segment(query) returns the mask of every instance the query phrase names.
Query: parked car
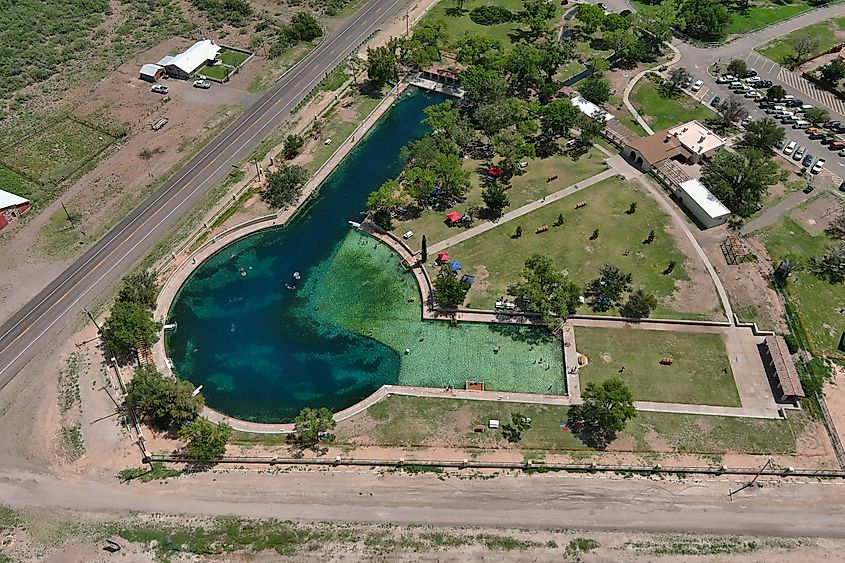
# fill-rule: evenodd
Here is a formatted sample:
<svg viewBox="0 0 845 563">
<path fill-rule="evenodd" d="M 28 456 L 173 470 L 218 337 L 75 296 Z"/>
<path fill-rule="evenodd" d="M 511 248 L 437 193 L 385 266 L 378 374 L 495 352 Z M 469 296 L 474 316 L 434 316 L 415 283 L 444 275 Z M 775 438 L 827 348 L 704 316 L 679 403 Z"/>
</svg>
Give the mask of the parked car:
<svg viewBox="0 0 845 563">
<path fill-rule="evenodd" d="M 716 107 L 720 104 L 721 100 L 720 96 L 714 96 L 710 103 L 712 105 L 710 106 Z"/>
<path fill-rule="evenodd" d="M 807 154 L 802 160 L 802 166 L 807 167 L 805 168 L 810 168 L 814 160 L 814 159 L 813 155 L 809 154 Z"/>
<path fill-rule="evenodd" d="M 764 98 L 760 101 L 759 102 L 759 106 L 761 109 L 765 109 L 773 107 L 773 103 Z"/>
<path fill-rule="evenodd" d="M 818 140 L 825 139 L 826 135 L 825 134 L 820 132 L 815 132 L 817 133 L 812 133 L 807 137 L 811 140 Z"/>
<path fill-rule="evenodd" d="M 749 78 L 758 74 L 756 70 L 752 68 L 749 68 L 742 76 L 742 78 Z"/>
<path fill-rule="evenodd" d="M 775 145 L 778 150 L 782 149 L 786 144 L 787 143 L 787 139 L 785 138 L 783 138 L 777 142 L 776 145 Z"/>
<path fill-rule="evenodd" d="M 841 157 L 845 157 L 845 149 L 841 149 L 837 154 Z"/>
<path fill-rule="evenodd" d="M 792 159 L 796 161 L 800 161 L 803 157 L 807 149 L 803 146 L 799 146 L 794 152 L 792 156 Z"/>
<path fill-rule="evenodd" d="M 838 151 L 844 149 L 845 149 L 845 142 L 844 142 L 840 140 L 835 140 L 828 146 L 829 150 L 834 151 Z"/>
<path fill-rule="evenodd" d="M 833 132 L 838 134 L 845 133 L 845 126 L 841 126 L 831 129 Z"/>
<path fill-rule="evenodd" d="M 747 98 L 752 99 L 760 97 L 760 93 L 754 90 L 750 90 L 746 92 L 745 91 L 744 97 Z"/>
<path fill-rule="evenodd" d="M 760 81 L 756 83 L 756 86 L 760 88 L 769 88 L 773 86 L 773 85 L 772 81 L 766 80 L 760 80 Z"/>
<path fill-rule="evenodd" d="M 211 84 L 209 81 L 203 80 L 195 80 L 193 83 L 193 87 L 201 89 L 209 89 L 211 88 Z"/>
<path fill-rule="evenodd" d="M 728 88 L 733 91 L 741 90 L 745 88 L 745 87 L 742 83 L 738 81 L 733 81 L 735 82 L 731 82 Z"/>
<path fill-rule="evenodd" d="M 815 174 L 819 174 L 822 170 L 823 169 L 826 162 L 826 161 L 827 160 L 819 158 L 813 166 L 811 170 L 811 173 Z"/>
<path fill-rule="evenodd" d="M 728 84 L 737 80 L 736 79 L 733 75 L 728 74 L 724 74 L 717 78 L 716 81 L 717 84 Z"/>
<path fill-rule="evenodd" d="M 839 185 L 838 190 L 844 192 L 845 192 L 845 181 L 844 181 Z"/>
<path fill-rule="evenodd" d="M 786 155 L 790 155 L 795 150 L 797 142 L 793 141 L 789 141 L 787 145 L 783 148 L 783 153 Z"/>
<path fill-rule="evenodd" d="M 598 5 L 601 9 L 606 11 L 608 10 L 608 6 L 604 3 L 603 2 L 599 2 Z"/>
<path fill-rule="evenodd" d="M 835 142 L 835 139 L 831 137 L 824 137 L 826 138 L 820 140 L 821 145 L 829 145 Z"/>
<path fill-rule="evenodd" d="M 823 128 L 824 127 L 828 129 L 835 129 L 840 127 L 842 122 L 838 121 L 828 121 L 823 124 Z"/>
<path fill-rule="evenodd" d="M 168 94 L 168 88 L 165 86 L 158 84 L 153 86 L 152 86 L 150 90 L 151 92 L 165 95 Z"/>
<path fill-rule="evenodd" d="M 782 116 L 780 119 L 780 123 L 784 125 L 796 124 L 796 119 L 792 116 Z"/>
<path fill-rule="evenodd" d="M 805 133 L 810 134 L 819 133 L 823 132 L 818 127 L 814 126 L 811 126 L 805 129 Z"/>
<path fill-rule="evenodd" d="M 703 85 L 703 80 L 696 80 L 693 84 L 691 88 L 692 92 L 696 92 L 700 91 Z"/>
<path fill-rule="evenodd" d="M 784 105 L 791 108 L 797 108 L 803 106 L 803 100 L 797 99 L 793 99 L 791 100 L 787 100 Z"/>
<path fill-rule="evenodd" d="M 803 193 L 807 194 L 811 193 L 814 189 L 814 187 L 812 184 L 808 184 L 802 191 L 803 191 Z"/>
</svg>

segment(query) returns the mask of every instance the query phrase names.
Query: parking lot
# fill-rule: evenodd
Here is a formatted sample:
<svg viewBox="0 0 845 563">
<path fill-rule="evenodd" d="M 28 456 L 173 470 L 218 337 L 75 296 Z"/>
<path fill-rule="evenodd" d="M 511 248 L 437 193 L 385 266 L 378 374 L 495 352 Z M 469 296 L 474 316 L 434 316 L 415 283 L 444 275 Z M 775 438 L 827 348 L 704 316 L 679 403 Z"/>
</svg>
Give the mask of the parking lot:
<svg viewBox="0 0 845 563">
<path fill-rule="evenodd" d="M 845 175 L 845 157 L 840 157 L 837 150 L 830 150 L 828 146 L 821 143 L 821 138 L 811 139 L 805 131 L 809 124 L 801 128 L 793 128 L 794 124 L 783 124 L 786 146 L 793 140 L 795 144 L 794 150 L 787 156 L 779 149 L 778 154 L 794 166 L 796 172 L 800 171 L 804 158 L 808 155 L 813 156 L 811 166 L 820 158 L 825 160 L 824 168 L 813 181 L 815 182 L 833 175 L 825 184 L 830 183 L 839 184 Z M 716 79 L 708 74 L 706 77 L 694 75 L 693 79 L 702 81 L 703 85 L 697 93 L 690 92 L 695 98 L 708 105 L 713 105 L 714 99 L 718 96 L 717 105 L 732 95 L 739 99 L 750 117 L 755 120 L 771 117 L 780 123 L 772 108 L 761 108 L 752 98 L 746 98 L 742 92 L 736 93 L 730 89 L 730 83 L 716 84 Z M 836 114 L 809 97 L 792 94 L 784 87 L 788 94 L 803 102 L 803 106 L 823 107 L 830 112 L 832 120 L 840 120 Z M 824 130 L 825 136 L 845 143 L 845 136 Z M 796 121 L 802 120 L 802 112 L 799 108 L 786 108 L 796 114 Z M 801 159 L 795 160 L 791 157 L 802 147 Z M 761 94 L 765 94 L 766 88 L 757 89 Z M 845 126 L 845 116 L 841 120 Z M 779 84 L 776 80 L 771 82 Z"/>
</svg>

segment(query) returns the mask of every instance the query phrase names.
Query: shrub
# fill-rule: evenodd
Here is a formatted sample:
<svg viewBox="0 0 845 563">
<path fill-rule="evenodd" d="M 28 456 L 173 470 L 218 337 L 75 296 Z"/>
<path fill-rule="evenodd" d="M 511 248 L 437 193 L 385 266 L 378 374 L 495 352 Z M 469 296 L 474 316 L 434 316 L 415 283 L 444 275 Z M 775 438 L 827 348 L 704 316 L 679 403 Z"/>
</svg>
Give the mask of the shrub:
<svg viewBox="0 0 845 563">
<path fill-rule="evenodd" d="M 508 9 L 495 5 L 493 6 L 480 6 L 472 10 L 469 15 L 470 18 L 475 24 L 487 26 L 496 25 L 512 21 L 514 16 Z"/>
</svg>

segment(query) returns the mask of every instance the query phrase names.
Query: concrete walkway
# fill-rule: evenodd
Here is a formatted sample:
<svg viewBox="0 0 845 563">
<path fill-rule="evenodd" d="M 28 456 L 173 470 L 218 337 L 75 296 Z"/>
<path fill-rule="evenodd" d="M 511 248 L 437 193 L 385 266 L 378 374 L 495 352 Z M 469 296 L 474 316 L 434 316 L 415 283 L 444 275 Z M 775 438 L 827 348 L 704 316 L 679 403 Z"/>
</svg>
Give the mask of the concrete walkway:
<svg viewBox="0 0 845 563">
<path fill-rule="evenodd" d="M 624 104 L 635 119 L 649 135 L 654 134 L 653 130 L 643 117 L 639 113 L 630 100 L 630 95 L 636 83 L 653 69 L 645 69 L 637 74 L 629 81 L 624 90 L 622 98 Z M 673 52 L 673 58 L 665 64 L 668 66 L 674 65 L 681 60 L 681 54 L 679 50 L 669 43 L 665 43 Z"/>
<path fill-rule="evenodd" d="M 740 231 L 741 234 L 748 234 L 763 229 L 776 223 L 785 215 L 793 209 L 813 197 L 820 194 L 818 190 L 806 195 L 803 191 L 798 191 L 788 195 L 774 206 L 768 209 L 763 213 L 743 226 Z"/>
<path fill-rule="evenodd" d="M 429 254 L 434 254 L 473 237 L 497 227 L 512 220 L 523 216 L 553 202 L 557 201 L 595 184 L 619 174 L 613 167 L 584 180 L 553 193 L 540 200 L 534 201 L 505 214 L 495 222 L 489 221 L 463 231 L 456 235 L 438 243 L 431 245 L 428 249 Z"/>
<path fill-rule="evenodd" d="M 637 178 L 640 184 L 646 189 L 669 216 L 673 223 L 682 230 L 692 245 L 696 253 L 704 264 L 713 282 L 729 323 L 734 324 L 734 314 L 725 289 L 712 264 L 693 233 L 684 217 L 680 215 L 678 208 L 668 197 L 661 188 L 655 187 L 650 179 L 642 176 Z"/>
</svg>

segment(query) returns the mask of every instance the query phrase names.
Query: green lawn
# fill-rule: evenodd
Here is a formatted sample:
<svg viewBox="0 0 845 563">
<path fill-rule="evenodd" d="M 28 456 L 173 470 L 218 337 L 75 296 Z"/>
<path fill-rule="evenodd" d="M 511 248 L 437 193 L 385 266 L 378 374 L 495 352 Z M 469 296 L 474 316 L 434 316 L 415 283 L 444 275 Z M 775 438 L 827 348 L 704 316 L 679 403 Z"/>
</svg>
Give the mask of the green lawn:
<svg viewBox="0 0 845 563">
<path fill-rule="evenodd" d="M 791 275 L 787 289 L 791 301 L 797 309 L 814 352 L 818 355 L 826 355 L 844 358 L 845 354 L 837 350 L 839 339 L 845 327 L 845 317 L 837 310 L 845 304 L 845 284 L 833 285 L 818 279 L 805 268 Z M 797 258 L 805 267 L 810 258 L 823 254 L 825 248 L 832 240 L 824 234 L 814 236 L 809 233 L 798 223 L 789 217 L 785 217 L 777 224 L 765 230 L 759 236 L 776 266 L 785 257 Z"/>
<path fill-rule="evenodd" d="M 757 49 L 763 55 L 771 60 L 781 63 L 789 61 L 794 54 L 791 44 L 795 37 L 807 33 L 811 34 L 819 40 L 819 47 L 813 55 L 820 54 L 845 41 L 845 17 L 840 17 L 817 23 L 800 29 L 765 44 Z"/>
<path fill-rule="evenodd" d="M 446 24 L 446 31 L 445 38 L 448 44 L 461 38 L 467 33 L 486 36 L 499 40 L 504 50 L 510 50 L 511 46 L 510 34 L 514 32 L 520 26 L 516 21 L 490 26 L 484 26 L 476 24 L 470 19 L 469 14 L 475 7 L 490 5 L 497 5 L 508 9 L 515 14 L 523 9 L 523 0 L 465 0 L 463 4 L 463 12 L 460 16 L 448 15 L 447 11 L 457 8 L 457 3 L 450 0 L 441 0 L 425 15 L 422 21 L 427 22 L 439 20 Z"/>
<path fill-rule="evenodd" d="M 569 156 L 557 155 L 543 159 L 527 159 L 529 165 L 522 175 L 514 177 L 507 192 L 511 204 L 505 211 L 510 211 L 600 173 L 607 169 L 603 162 L 604 156 L 598 149 L 592 148 L 587 153 L 574 162 Z M 458 233 L 460 228 L 447 226 L 444 221 L 446 213 L 453 209 L 463 214 L 473 207 L 483 208 L 481 180 L 477 170 L 484 165 L 480 160 L 464 160 L 464 167 L 471 171 L 471 188 L 467 193 L 464 201 L 457 204 L 451 209 L 444 212 L 425 210 L 420 217 L 410 220 L 394 222 L 394 233 L 399 235 L 411 229 L 418 235 L 407 242 L 417 251 L 421 242 L 421 236 L 425 233 L 429 245 L 446 239 Z M 548 177 L 558 174 L 559 178 L 551 182 L 547 182 Z"/>
<path fill-rule="evenodd" d="M 220 59 L 223 64 L 236 67 L 248 59 L 250 54 L 225 48 L 220 50 Z"/>
<path fill-rule="evenodd" d="M 223 65 L 215 65 L 211 66 L 207 65 L 200 69 L 199 74 L 209 78 L 220 80 L 225 80 L 229 74 L 234 69 Z"/>
<path fill-rule="evenodd" d="M 589 327 L 577 327 L 575 332 L 578 352 L 588 356 L 589 364 L 580 370 L 582 388 L 589 383 L 600 383 L 615 376 L 622 377 L 631 390 L 635 400 L 646 401 L 724 406 L 741 406 L 723 340 L 719 334 L 669 332 L 627 328 L 612 329 Z M 663 357 L 670 357 L 674 360 L 671 366 L 659 364 Z M 619 371 L 624 366 L 624 373 Z"/>
<path fill-rule="evenodd" d="M 504 423 L 509 421 L 513 411 L 532 418 L 532 427 L 525 432 L 518 446 L 526 452 L 526 456 L 541 458 L 543 452 L 582 451 L 588 449 L 570 432 L 560 428 L 567 418 L 568 407 L 495 402 L 392 396 L 370 407 L 363 416 L 373 421 L 359 425 L 358 417 L 339 423 L 336 434 L 338 444 L 412 447 L 442 444 L 445 440 L 450 446 L 472 450 L 509 446 L 499 430 L 486 429 L 489 419 L 497 419 Z M 808 419 L 804 411 L 790 411 L 786 420 L 753 419 L 661 413 L 641 412 L 629 422 L 620 436 L 633 438 L 635 451 L 646 452 L 656 449 L 705 454 L 736 452 L 755 454 L 796 452 L 796 436 L 800 435 Z M 473 432 L 475 425 L 485 425 L 484 433 Z"/>
<path fill-rule="evenodd" d="M 56 182 L 68 176 L 103 149 L 114 141 L 113 137 L 77 121 L 66 119 L 56 123 L 26 139 L 19 144 L 10 148 L 0 157 L 5 165 L 25 175 L 35 182 L 45 183 Z"/>
<path fill-rule="evenodd" d="M 535 253 L 547 255 L 575 282 L 582 285 L 595 278 L 602 264 L 611 263 L 633 274 L 634 284 L 665 298 L 675 291 L 676 281 L 689 279 L 683 266 L 687 258 L 677 248 L 672 237 L 663 230 L 670 220 L 653 199 L 636 185 L 614 177 L 587 188 L 449 248 L 449 254 L 462 262 L 465 272 L 477 275 L 476 283 L 468 294 L 467 305 L 476 308 L 492 308 L 497 297 L 508 294 L 507 287 L 519 280 L 526 258 Z M 677 266 L 670 275 L 661 275 L 670 260 L 676 260 Z M 657 234 L 655 241 L 648 245 L 642 243 L 652 228 Z M 517 239 L 510 238 L 518 224 L 522 226 L 523 236 Z M 552 226 L 560 213 L 565 217 L 562 227 Z M 542 225 L 550 226 L 549 231 L 535 235 L 535 229 Z M 668 312 L 661 304 L 653 316 L 660 317 Z M 637 203 L 636 212 L 629 216 L 626 212 L 633 201 Z M 574 210 L 575 204 L 583 200 L 589 202 L 585 208 Z M 597 240 L 589 240 L 595 228 L 601 230 Z M 630 250 L 628 257 L 623 254 L 625 250 Z"/>
<path fill-rule="evenodd" d="M 674 98 L 662 98 L 658 92 L 656 83 L 646 77 L 638 82 L 634 87 L 631 94 L 632 101 L 637 110 L 655 131 L 660 131 L 691 120 L 698 120 L 702 122 L 714 116 L 711 110 L 684 94 L 680 94 Z"/>
<path fill-rule="evenodd" d="M 732 12 L 732 22 L 726 30 L 726 35 L 743 34 L 757 30 L 779 21 L 789 18 L 812 9 L 811 5 L 803 1 L 798 1 L 790 3 L 772 3 L 764 2 L 760 5 L 752 6 L 744 13 Z"/>
<path fill-rule="evenodd" d="M 355 105 L 358 111 L 348 119 L 342 119 L 338 113 L 334 112 L 323 118 L 320 140 L 313 153 L 313 158 L 306 166 L 310 176 L 314 174 L 352 133 L 363 120 L 378 104 L 382 100 L 359 94 L 355 94 Z M 329 145 L 323 144 L 322 139 L 330 138 L 334 141 Z"/>
</svg>

